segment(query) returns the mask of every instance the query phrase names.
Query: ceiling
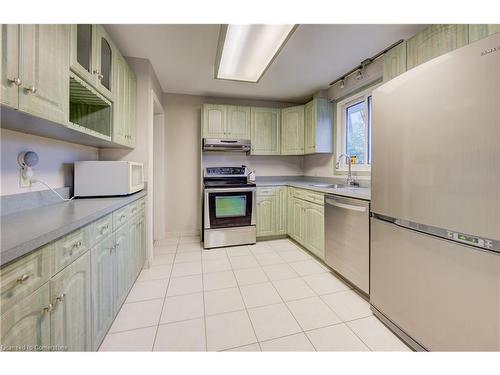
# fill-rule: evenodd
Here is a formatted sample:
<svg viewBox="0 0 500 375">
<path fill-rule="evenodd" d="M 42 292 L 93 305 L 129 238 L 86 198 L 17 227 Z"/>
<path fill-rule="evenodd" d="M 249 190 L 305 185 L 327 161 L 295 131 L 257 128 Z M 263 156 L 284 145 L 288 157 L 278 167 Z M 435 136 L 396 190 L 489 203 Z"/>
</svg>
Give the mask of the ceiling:
<svg viewBox="0 0 500 375">
<path fill-rule="evenodd" d="M 120 25 L 106 25 L 108 31 L 124 56 L 146 58 L 150 60 L 164 92 L 211 96 L 274 100 L 292 102 L 304 102 L 317 91 L 328 88 L 328 84 L 356 66 L 363 60 L 374 55 L 400 39 L 407 39 L 423 29 L 426 25 L 316 25 L 304 24 L 299 26 L 259 82 L 252 83 L 218 80 L 214 78 L 214 67 L 220 26 L 212 24 L 184 25 Z"/>
</svg>

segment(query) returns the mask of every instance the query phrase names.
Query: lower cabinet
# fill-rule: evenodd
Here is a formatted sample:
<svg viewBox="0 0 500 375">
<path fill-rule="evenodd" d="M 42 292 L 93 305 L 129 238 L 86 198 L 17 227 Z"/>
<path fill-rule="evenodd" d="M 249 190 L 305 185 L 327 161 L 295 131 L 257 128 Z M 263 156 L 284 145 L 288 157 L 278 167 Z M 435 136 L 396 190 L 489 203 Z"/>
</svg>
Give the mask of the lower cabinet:
<svg viewBox="0 0 500 375">
<path fill-rule="evenodd" d="M 257 232 L 257 237 L 263 237 L 281 235 L 285 235 L 287 232 L 287 189 L 286 185 L 281 187 L 273 187 L 257 188 L 257 216 L 256 220 Z"/>
<path fill-rule="evenodd" d="M 92 349 L 91 334 L 92 334 L 91 323 L 92 319 L 91 298 L 91 266 L 90 262 L 91 254 L 88 252 L 53 277 L 50 281 L 50 299 L 53 306 L 50 316 L 50 334 L 52 350 L 59 351 L 88 351 Z"/>
<path fill-rule="evenodd" d="M 21 300 L 4 313 L 2 308 L 1 325 L 1 339 L 2 351 L 35 351 L 48 350 L 50 343 L 50 313 L 52 306 L 49 301 L 49 283 L 46 283 L 30 295 Z"/>
<path fill-rule="evenodd" d="M 98 244 L 91 250 L 92 266 L 92 298 L 93 320 L 92 335 L 93 333 L 93 342 L 92 349 L 97 350 L 113 321 L 115 314 L 116 278 L 116 265 L 114 253 L 115 246 L 114 234 L 111 234 Z"/>
<path fill-rule="evenodd" d="M 102 225 L 102 219 L 90 224 L 36 251 L 32 254 L 0 269 L 0 281 L 7 282 L 7 286 L 2 286 L 0 340 L 1 351 L 89 351 L 98 349 L 141 269 L 145 261 L 146 253 L 144 204 L 140 200 L 133 203 L 136 214 L 106 236 L 100 237 L 90 250 L 85 250 L 86 239 L 74 235 L 82 232 L 95 233 L 95 225 Z M 62 255 L 56 251 L 62 248 L 70 239 L 78 245 L 67 247 L 75 250 L 64 259 L 70 259 L 64 265 L 56 259 Z M 14 291 L 17 298 L 8 298 Z M 60 264 L 62 268 L 55 267 L 55 263 Z M 19 281 L 13 284 L 10 279 Z"/>
<path fill-rule="evenodd" d="M 324 260 L 324 207 L 318 204 L 306 202 L 305 207 L 305 237 L 304 246 L 318 257 Z"/>
</svg>

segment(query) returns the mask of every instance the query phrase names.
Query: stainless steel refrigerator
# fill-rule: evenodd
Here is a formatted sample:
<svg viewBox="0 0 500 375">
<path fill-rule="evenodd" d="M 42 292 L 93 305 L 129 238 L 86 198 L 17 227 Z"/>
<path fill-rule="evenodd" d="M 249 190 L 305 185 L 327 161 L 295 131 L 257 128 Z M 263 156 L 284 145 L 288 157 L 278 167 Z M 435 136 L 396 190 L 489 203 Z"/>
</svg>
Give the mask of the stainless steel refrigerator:
<svg viewBox="0 0 500 375">
<path fill-rule="evenodd" d="M 429 61 L 382 85 L 373 92 L 372 167 L 372 197 L 370 281 L 370 302 L 375 313 L 416 349 L 439 351 L 500 351 L 500 32 L 489 37 Z"/>
</svg>

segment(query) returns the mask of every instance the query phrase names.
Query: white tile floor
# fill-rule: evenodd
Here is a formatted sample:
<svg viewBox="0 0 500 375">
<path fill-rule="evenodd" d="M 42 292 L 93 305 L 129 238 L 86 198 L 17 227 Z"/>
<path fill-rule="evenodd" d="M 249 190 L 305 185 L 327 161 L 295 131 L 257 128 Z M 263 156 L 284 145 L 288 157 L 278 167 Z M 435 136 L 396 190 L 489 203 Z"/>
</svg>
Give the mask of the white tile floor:
<svg viewBox="0 0 500 375">
<path fill-rule="evenodd" d="M 372 314 L 367 302 L 308 253 L 288 239 L 260 242 L 255 245 L 203 250 L 198 237 L 182 237 L 163 240 L 155 246 L 152 267 L 142 271 L 101 346 L 100 351 L 309 351 L 408 351 L 409 349 Z"/>
</svg>

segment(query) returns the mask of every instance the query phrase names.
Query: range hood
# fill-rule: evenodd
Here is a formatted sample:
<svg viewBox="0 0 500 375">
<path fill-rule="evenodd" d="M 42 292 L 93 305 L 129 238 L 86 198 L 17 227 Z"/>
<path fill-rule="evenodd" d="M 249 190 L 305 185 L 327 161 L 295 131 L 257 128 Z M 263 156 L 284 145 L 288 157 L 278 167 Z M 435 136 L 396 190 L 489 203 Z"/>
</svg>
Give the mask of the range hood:
<svg viewBox="0 0 500 375">
<path fill-rule="evenodd" d="M 246 152 L 250 151 L 251 144 L 250 140 L 226 139 L 203 138 L 203 151 L 214 151 L 237 152 Z"/>
</svg>

